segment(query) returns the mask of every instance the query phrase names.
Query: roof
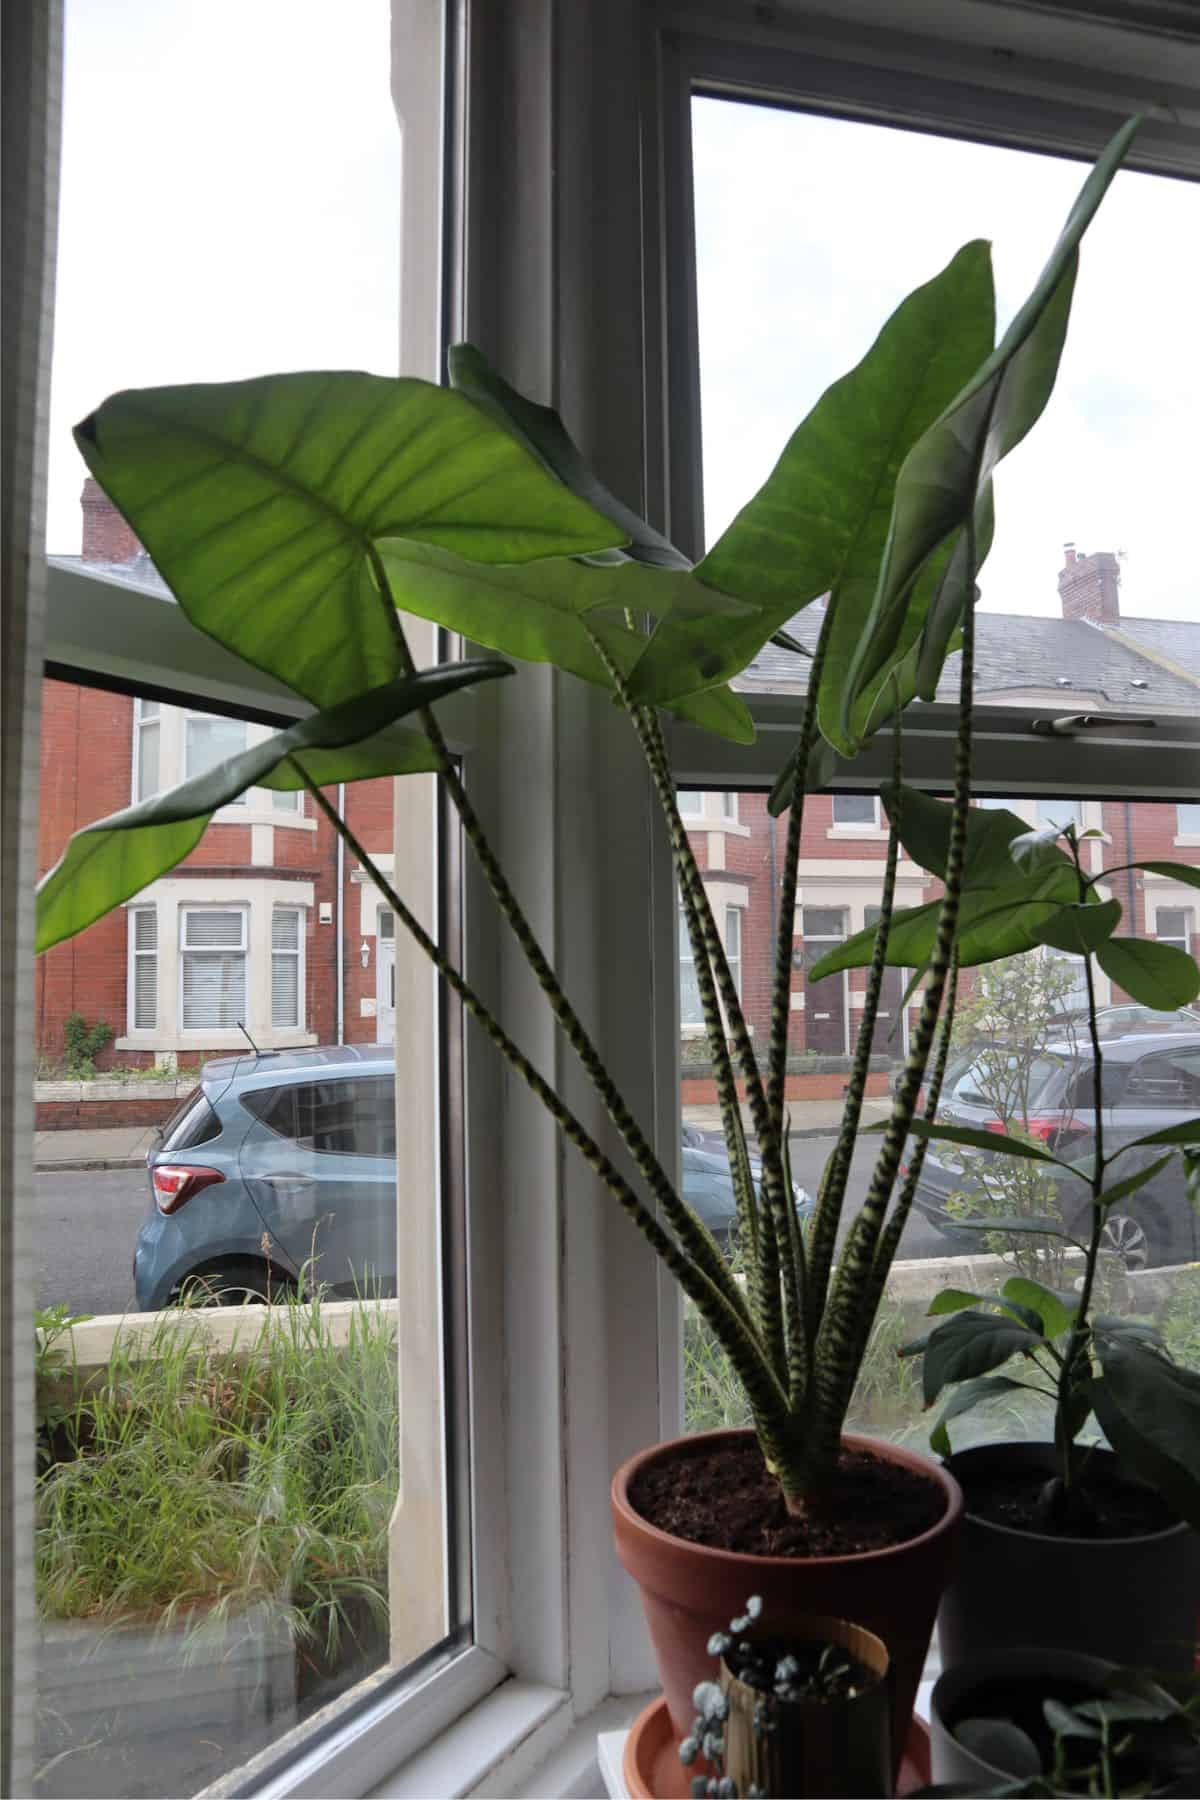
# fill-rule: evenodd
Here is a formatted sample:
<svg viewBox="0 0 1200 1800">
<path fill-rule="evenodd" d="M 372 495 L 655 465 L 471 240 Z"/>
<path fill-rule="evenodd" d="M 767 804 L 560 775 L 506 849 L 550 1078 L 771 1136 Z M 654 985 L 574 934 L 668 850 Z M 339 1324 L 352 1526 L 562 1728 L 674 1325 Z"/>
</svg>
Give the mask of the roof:
<svg viewBox="0 0 1200 1800">
<path fill-rule="evenodd" d="M 1115 630 L 1086 621 L 979 610 L 976 614 L 976 695 L 996 701 L 1016 700 L 1033 689 L 1056 689 L 1125 713 L 1196 712 L 1200 699 L 1200 623 L 1123 618 Z M 796 691 L 806 687 L 806 660 L 768 643 L 734 685 L 741 689 Z M 823 613 L 812 605 L 789 620 L 787 632 L 810 648 L 815 645 Z M 959 660 L 957 653 L 946 661 L 936 698 L 951 701 L 957 697 Z M 1169 669 L 1160 658 L 1181 666 Z"/>
</svg>

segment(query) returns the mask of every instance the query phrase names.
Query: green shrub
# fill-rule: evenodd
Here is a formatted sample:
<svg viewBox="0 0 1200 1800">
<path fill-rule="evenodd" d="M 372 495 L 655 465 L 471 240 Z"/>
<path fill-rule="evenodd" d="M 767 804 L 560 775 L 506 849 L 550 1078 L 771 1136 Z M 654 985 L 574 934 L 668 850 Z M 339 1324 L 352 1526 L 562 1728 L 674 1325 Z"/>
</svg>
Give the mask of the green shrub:
<svg viewBox="0 0 1200 1800">
<path fill-rule="evenodd" d="M 113 1027 L 103 1020 L 89 1027 L 83 1015 L 73 1011 L 64 1022 L 64 1067 L 70 1076 L 87 1076 L 95 1073 L 95 1058 L 114 1037 Z"/>
</svg>

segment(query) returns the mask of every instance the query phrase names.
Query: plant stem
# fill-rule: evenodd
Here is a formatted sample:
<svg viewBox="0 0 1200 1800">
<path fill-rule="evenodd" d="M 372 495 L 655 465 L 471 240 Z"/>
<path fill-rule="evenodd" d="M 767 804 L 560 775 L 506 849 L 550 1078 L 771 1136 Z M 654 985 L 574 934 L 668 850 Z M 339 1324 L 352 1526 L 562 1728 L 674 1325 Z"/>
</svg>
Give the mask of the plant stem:
<svg viewBox="0 0 1200 1800">
<path fill-rule="evenodd" d="M 749 1318 L 745 1300 L 709 1232 L 681 1200 L 566 995 L 490 845 L 432 709 L 426 705 L 417 713 L 438 763 L 439 772 L 490 890 L 512 931 L 561 1029 L 593 1084 L 635 1164 L 685 1250 L 706 1273 L 736 1311 Z M 415 666 L 381 558 L 372 546 L 370 553 L 372 568 L 404 674 L 414 674 Z"/>
<path fill-rule="evenodd" d="M 618 1170 L 546 1080 L 538 1072 L 430 936 L 376 866 L 368 852 L 315 783 L 311 781 L 295 759 L 289 758 L 321 812 L 340 836 L 409 933 L 496 1046 L 545 1107 L 566 1139 L 572 1143 L 637 1225 L 670 1272 L 712 1326 L 744 1384 L 754 1410 L 769 1418 L 786 1406 L 786 1398 L 744 1313 L 708 1274 L 673 1243 Z"/>
<path fill-rule="evenodd" d="M 1078 1364 L 1086 1357 L 1090 1334 L 1088 1315 L 1103 1238 L 1105 1215 L 1100 1199 L 1103 1191 L 1103 1066 L 1098 1026 L 1094 974 L 1091 953 L 1084 954 L 1084 966 L 1088 1006 L 1088 1020 L 1093 1059 L 1094 1156 L 1090 1183 L 1092 1216 L 1082 1287 L 1059 1375 L 1055 1426 L 1062 1460 L 1063 1489 L 1069 1492 L 1076 1473 L 1074 1449 L 1078 1426 L 1072 1423 L 1072 1392 Z M 1088 884 L 1081 868 L 1079 846 L 1072 832 L 1068 840 L 1075 864 L 1081 903 L 1086 900 Z"/>
</svg>

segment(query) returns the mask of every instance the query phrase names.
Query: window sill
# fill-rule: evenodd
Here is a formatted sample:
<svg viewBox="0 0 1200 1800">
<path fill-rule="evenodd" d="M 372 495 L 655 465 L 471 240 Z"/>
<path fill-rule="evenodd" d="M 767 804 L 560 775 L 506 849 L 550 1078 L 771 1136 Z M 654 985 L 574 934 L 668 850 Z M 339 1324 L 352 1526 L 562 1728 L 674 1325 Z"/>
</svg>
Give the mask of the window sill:
<svg viewBox="0 0 1200 1800">
<path fill-rule="evenodd" d="M 883 827 L 852 824 L 835 824 L 825 831 L 826 839 L 846 839 L 879 842 L 886 842 L 889 835 L 888 831 Z"/>
<path fill-rule="evenodd" d="M 246 1038 L 239 1031 L 212 1031 L 208 1032 L 180 1032 L 172 1034 L 152 1032 L 127 1034 L 114 1040 L 112 1048 L 119 1051 L 161 1052 L 192 1052 L 200 1050 L 218 1053 L 247 1049 Z M 273 1031 L 259 1030 L 254 1035 L 260 1048 L 275 1050 L 312 1047 L 319 1042 L 317 1034 L 298 1030 Z"/>
</svg>

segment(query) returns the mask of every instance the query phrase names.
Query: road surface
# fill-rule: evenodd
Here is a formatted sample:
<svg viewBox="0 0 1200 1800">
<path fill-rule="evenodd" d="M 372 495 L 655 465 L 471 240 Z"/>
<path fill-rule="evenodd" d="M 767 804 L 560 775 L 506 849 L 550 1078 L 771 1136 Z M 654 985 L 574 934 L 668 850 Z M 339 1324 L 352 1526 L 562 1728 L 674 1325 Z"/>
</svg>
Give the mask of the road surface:
<svg viewBox="0 0 1200 1800">
<path fill-rule="evenodd" d="M 133 1308 L 132 1261 L 135 1236 L 148 1204 L 148 1182 L 144 1168 L 96 1172 L 41 1170 L 36 1177 L 35 1261 L 37 1270 L 37 1306 L 66 1303 L 73 1312 L 118 1313 Z M 815 1195 L 822 1170 L 834 1143 L 833 1137 L 792 1140 L 793 1178 Z M 930 1226 L 914 1214 L 901 1245 L 901 1256 L 918 1258 L 945 1253 L 945 1245 Z M 855 1153 L 843 1222 L 843 1233 L 864 1199 L 875 1143 Z"/>
</svg>

